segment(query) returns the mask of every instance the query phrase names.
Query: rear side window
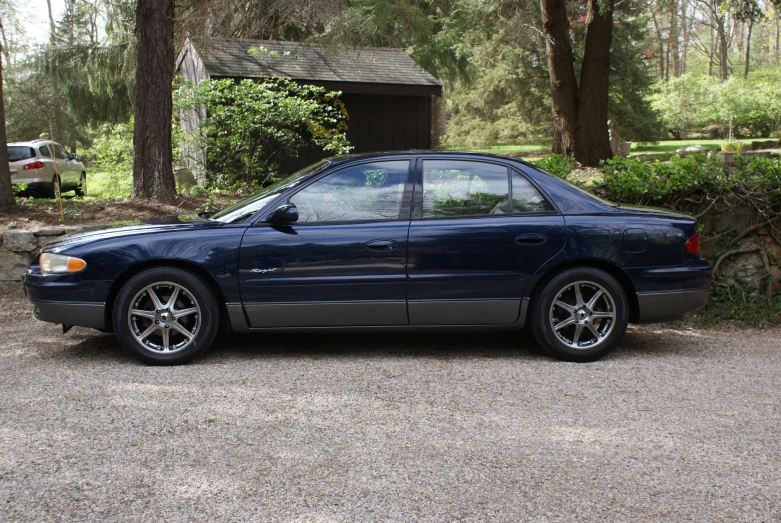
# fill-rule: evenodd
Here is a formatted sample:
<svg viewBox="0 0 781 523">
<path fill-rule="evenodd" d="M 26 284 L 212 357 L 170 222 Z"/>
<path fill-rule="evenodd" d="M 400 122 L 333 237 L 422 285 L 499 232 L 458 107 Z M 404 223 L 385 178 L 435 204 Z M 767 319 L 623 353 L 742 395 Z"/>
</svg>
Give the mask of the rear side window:
<svg viewBox="0 0 781 523">
<path fill-rule="evenodd" d="M 509 214 L 550 211 L 551 207 L 545 199 L 529 181 L 514 171 L 510 177 L 506 166 L 476 161 L 444 160 L 423 160 L 423 192 L 422 217 L 440 217 Z"/>
<path fill-rule="evenodd" d="M 52 156 L 48 145 L 44 145 L 38 148 L 39 152 L 43 157 L 51 158 Z"/>
<path fill-rule="evenodd" d="M 512 213 L 539 212 L 548 211 L 552 210 L 551 206 L 539 192 L 533 187 L 529 181 L 517 173 L 513 172 L 512 179 Z"/>
<path fill-rule="evenodd" d="M 422 217 L 441 217 L 498 214 L 509 213 L 508 169 L 504 166 L 472 161 L 426 160 L 423 163 L 423 192 Z"/>
<path fill-rule="evenodd" d="M 34 148 L 25 146 L 9 146 L 8 151 L 9 161 L 11 162 L 30 159 L 35 157 L 35 152 Z"/>
</svg>

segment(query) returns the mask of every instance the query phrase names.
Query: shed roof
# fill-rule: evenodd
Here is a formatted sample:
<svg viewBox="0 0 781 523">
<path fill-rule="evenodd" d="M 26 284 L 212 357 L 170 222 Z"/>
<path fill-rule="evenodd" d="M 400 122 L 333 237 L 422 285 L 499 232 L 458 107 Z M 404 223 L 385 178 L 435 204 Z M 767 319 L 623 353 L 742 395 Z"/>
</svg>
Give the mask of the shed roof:
<svg viewBox="0 0 781 523">
<path fill-rule="evenodd" d="M 286 77 L 301 81 L 315 81 L 325 83 L 339 83 L 384 84 L 433 87 L 439 93 L 442 84 L 434 77 L 418 66 L 412 58 L 400 48 L 364 48 L 357 50 L 334 49 L 294 42 L 242 39 L 192 38 L 191 42 L 204 64 L 206 71 L 210 77 L 250 78 L 263 78 Z M 254 48 L 261 51 L 249 53 Z"/>
</svg>

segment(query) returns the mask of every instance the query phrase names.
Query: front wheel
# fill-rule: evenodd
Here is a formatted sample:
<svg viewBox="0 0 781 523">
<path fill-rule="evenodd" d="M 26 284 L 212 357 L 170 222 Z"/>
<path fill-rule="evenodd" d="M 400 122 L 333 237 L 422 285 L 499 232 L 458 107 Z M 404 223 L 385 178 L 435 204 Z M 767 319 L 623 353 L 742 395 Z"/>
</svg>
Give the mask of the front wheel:
<svg viewBox="0 0 781 523">
<path fill-rule="evenodd" d="M 155 365 L 174 365 L 186 363 L 205 351 L 213 341 L 219 324 L 219 310 L 215 297 L 207 285 L 198 277 L 188 271 L 170 267 L 146 270 L 134 276 L 121 288 L 115 303 L 113 314 L 114 329 L 121 344 L 130 355 L 145 363 Z"/>
<path fill-rule="evenodd" d="M 61 180 L 59 176 L 56 175 L 52 178 L 51 189 L 49 192 L 48 196 L 54 199 L 61 199 Z"/>
<path fill-rule="evenodd" d="M 86 172 L 81 172 L 79 183 L 75 190 L 76 196 L 83 197 L 87 195 L 87 185 Z"/>
<path fill-rule="evenodd" d="M 556 275 L 533 298 L 531 314 L 531 327 L 536 340 L 550 356 L 566 361 L 583 362 L 596 361 L 611 351 L 625 334 L 628 322 L 628 302 L 621 285 L 609 274 L 593 268 L 573 268 Z"/>
</svg>

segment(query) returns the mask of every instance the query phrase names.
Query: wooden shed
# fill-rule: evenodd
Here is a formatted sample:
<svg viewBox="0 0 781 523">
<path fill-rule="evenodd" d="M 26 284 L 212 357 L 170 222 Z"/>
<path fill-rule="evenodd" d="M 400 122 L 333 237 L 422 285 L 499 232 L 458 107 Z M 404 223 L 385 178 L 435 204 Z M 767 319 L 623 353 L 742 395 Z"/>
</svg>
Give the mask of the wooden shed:
<svg viewBox="0 0 781 523">
<path fill-rule="evenodd" d="M 347 137 L 356 152 L 366 152 L 432 148 L 432 111 L 435 97 L 442 96 L 442 83 L 418 66 L 403 50 L 392 48 L 364 48 L 357 50 L 333 49 L 293 42 L 239 39 L 188 38 L 177 56 L 176 67 L 179 74 L 196 84 L 205 79 L 256 79 L 288 77 L 301 84 L 321 86 L 328 90 L 339 91 L 349 114 Z M 307 149 L 300 152 L 299 157 L 283 163 L 282 170 L 290 173 L 328 155 L 318 149 Z M 182 125 L 185 131 L 195 131 L 200 115 L 182 115 Z M 203 151 L 187 151 L 185 156 L 204 155 Z M 250 53 L 253 48 L 264 51 Z"/>
</svg>

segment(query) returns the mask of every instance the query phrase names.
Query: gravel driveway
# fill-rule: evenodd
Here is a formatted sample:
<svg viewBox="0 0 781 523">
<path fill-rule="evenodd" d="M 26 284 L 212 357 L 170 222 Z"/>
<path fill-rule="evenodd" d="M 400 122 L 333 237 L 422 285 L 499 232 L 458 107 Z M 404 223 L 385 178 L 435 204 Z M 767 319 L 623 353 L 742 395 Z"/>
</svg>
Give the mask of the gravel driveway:
<svg viewBox="0 0 781 523">
<path fill-rule="evenodd" d="M 113 337 L 77 327 L 63 337 L 58 327 L 33 321 L 28 303 L 4 297 L 0 307 L 0 520 L 329 521 L 778 521 L 781 517 L 781 329 L 725 332 L 676 329 L 663 326 L 632 328 L 616 354 L 593 364 L 560 363 L 542 356 L 526 334 L 262 336 L 228 337 L 192 365 L 170 368 L 145 367 L 126 357 Z"/>
</svg>

